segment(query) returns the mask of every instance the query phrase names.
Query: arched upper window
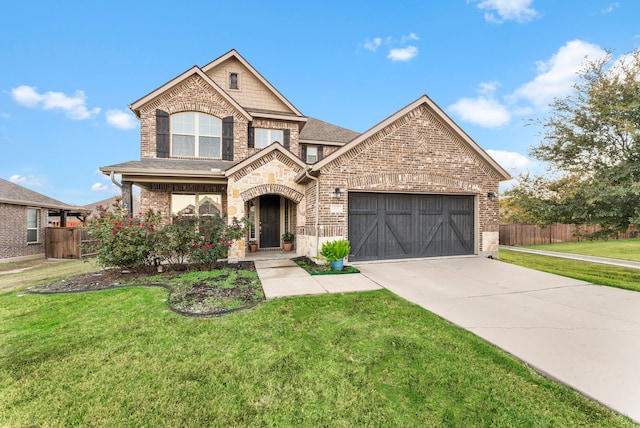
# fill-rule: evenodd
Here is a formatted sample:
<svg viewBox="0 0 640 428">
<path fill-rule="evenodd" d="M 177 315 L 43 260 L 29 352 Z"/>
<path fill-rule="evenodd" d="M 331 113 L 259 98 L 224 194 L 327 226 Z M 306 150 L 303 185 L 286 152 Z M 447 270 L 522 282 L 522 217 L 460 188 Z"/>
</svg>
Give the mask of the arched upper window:
<svg viewBox="0 0 640 428">
<path fill-rule="evenodd" d="M 215 158 L 221 158 L 221 147 L 222 121 L 215 117 L 207 114 L 194 112 L 171 114 L 171 156 Z"/>
</svg>

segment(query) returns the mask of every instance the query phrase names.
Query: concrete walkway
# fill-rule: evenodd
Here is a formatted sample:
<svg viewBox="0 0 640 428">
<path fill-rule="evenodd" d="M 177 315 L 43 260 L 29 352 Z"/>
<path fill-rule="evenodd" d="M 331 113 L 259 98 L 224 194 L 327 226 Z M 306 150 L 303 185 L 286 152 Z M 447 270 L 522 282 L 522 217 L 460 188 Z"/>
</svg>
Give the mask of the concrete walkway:
<svg viewBox="0 0 640 428">
<path fill-rule="evenodd" d="M 569 386 L 640 423 L 640 371 L 637 366 L 640 359 L 640 293 L 608 287 L 592 285 L 582 281 L 554 275 L 480 257 L 461 257 L 420 260 L 355 264 L 362 273 L 373 282 L 475 334 L 527 363 L 538 371 Z"/>
<path fill-rule="evenodd" d="M 266 299 L 270 299 L 293 296 L 364 291 L 376 290 L 382 287 L 361 274 L 317 275 L 311 275 L 290 259 L 277 259 L 275 260 L 256 260 L 254 263 L 264 291 Z"/>
<path fill-rule="evenodd" d="M 625 260 L 601 257 L 584 255 L 566 253 L 543 250 L 525 248 L 508 246 L 500 246 L 500 249 L 502 249 L 535 254 L 556 257 L 591 262 L 638 269 L 640 269 L 640 262 L 629 261 Z"/>
</svg>

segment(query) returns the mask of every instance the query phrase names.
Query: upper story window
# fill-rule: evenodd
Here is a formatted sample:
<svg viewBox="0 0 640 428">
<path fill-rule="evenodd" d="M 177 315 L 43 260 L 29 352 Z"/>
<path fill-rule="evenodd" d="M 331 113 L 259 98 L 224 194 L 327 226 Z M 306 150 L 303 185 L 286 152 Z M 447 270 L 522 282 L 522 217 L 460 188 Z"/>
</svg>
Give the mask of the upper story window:
<svg viewBox="0 0 640 428">
<path fill-rule="evenodd" d="M 216 158 L 221 158 L 221 120 L 215 117 L 202 113 L 191 112 L 171 114 L 171 156 L 197 157 Z"/>
<path fill-rule="evenodd" d="M 268 146 L 274 142 L 278 142 L 284 145 L 284 139 L 283 130 L 269 129 L 255 128 L 255 148 L 263 148 Z"/>
<path fill-rule="evenodd" d="M 40 209 L 28 208 L 27 211 L 27 242 L 30 243 L 38 242 Z"/>
<path fill-rule="evenodd" d="M 310 164 L 312 163 L 316 163 L 318 160 L 318 148 L 315 146 L 308 146 L 306 152 L 306 157 L 305 161 Z"/>
<path fill-rule="evenodd" d="M 231 72 L 230 74 L 229 72 L 229 89 L 239 89 L 239 74 L 235 72 Z"/>
</svg>

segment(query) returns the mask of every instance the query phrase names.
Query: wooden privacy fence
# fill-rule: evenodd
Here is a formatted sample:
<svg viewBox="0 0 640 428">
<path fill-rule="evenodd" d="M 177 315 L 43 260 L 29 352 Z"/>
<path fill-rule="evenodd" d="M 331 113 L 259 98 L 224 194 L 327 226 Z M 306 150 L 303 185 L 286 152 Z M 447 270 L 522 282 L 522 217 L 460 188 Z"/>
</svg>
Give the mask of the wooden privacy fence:
<svg viewBox="0 0 640 428">
<path fill-rule="evenodd" d="M 501 224 L 499 227 L 499 241 L 500 245 L 507 245 L 511 246 L 545 244 L 565 242 L 576 242 L 590 240 L 583 236 L 600 230 L 598 226 L 567 224 L 556 223 L 543 228 L 537 225 L 525 224 Z M 634 237 L 635 228 L 631 227 L 626 233 L 620 233 L 610 239 L 626 239 Z"/>
<path fill-rule="evenodd" d="M 45 256 L 48 258 L 77 259 L 92 255 L 92 246 L 96 244 L 89 236 L 86 229 L 79 227 L 49 227 L 46 229 L 45 248 Z"/>
</svg>

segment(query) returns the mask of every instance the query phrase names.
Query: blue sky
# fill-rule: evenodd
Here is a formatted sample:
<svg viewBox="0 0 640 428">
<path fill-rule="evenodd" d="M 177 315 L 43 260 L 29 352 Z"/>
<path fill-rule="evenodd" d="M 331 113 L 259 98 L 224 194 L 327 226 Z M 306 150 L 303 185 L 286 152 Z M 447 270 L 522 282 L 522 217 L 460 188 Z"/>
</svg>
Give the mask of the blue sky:
<svg viewBox="0 0 640 428">
<path fill-rule="evenodd" d="M 248 0 L 244 2 L 192 1 L 180 3 L 114 0 L 107 2 L 67 1 L 8 2 L 2 8 L 4 18 L 0 31 L 0 141 L 0 177 L 68 203 L 82 205 L 105 198 L 119 191 L 97 170 L 101 166 L 139 159 L 139 125 L 127 106 L 194 65 L 202 66 L 234 48 L 305 115 L 361 132 L 368 129 L 426 93 L 490 154 L 512 173 L 543 168 L 527 156 L 529 147 L 540 143 L 539 128 L 525 125 L 532 119 L 546 116 L 553 97 L 567 94 L 585 57 L 597 59 L 610 49 L 616 59 L 640 46 L 640 2 L 636 0 L 534 0 L 360 1 L 272 2 Z"/>
</svg>

